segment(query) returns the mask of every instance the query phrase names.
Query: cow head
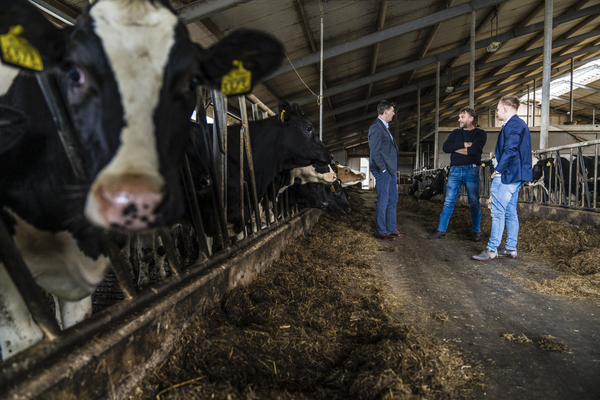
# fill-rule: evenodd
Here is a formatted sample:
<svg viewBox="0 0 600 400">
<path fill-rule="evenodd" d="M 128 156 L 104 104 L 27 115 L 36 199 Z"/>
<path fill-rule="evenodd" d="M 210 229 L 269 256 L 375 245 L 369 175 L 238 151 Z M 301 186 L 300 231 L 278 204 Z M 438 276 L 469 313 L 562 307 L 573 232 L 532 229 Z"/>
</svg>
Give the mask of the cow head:
<svg viewBox="0 0 600 400">
<path fill-rule="evenodd" d="M 181 159 L 189 142 L 189 119 L 196 102 L 196 87 L 202 85 L 219 89 L 222 76 L 241 63 L 251 74 L 253 84 L 279 67 L 284 50 L 279 42 L 267 34 L 248 30 L 236 31 L 206 50 L 191 41 L 186 28 L 178 19 L 166 0 L 97 0 L 81 15 L 74 27 L 63 30 L 54 27 L 26 2 L 19 0 L 8 6 L 0 6 L 0 35 L 16 25 L 21 25 L 24 37 L 41 53 L 46 73 L 52 72 L 60 81 L 66 105 L 85 155 L 85 167 L 90 180 L 85 205 L 85 217 L 97 227 L 136 230 L 175 222 L 183 211 L 183 198 L 178 177 Z"/>
<path fill-rule="evenodd" d="M 278 145 L 292 156 L 287 159 L 287 165 L 292 168 L 299 167 L 303 167 L 312 164 L 325 165 L 331 163 L 331 155 L 326 147 L 315 133 L 314 127 L 310 120 L 305 117 L 297 104 L 290 104 L 286 102 L 280 102 L 278 115 L 279 123 L 285 126 L 286 135 L 278 140 Z"/>
</svg>

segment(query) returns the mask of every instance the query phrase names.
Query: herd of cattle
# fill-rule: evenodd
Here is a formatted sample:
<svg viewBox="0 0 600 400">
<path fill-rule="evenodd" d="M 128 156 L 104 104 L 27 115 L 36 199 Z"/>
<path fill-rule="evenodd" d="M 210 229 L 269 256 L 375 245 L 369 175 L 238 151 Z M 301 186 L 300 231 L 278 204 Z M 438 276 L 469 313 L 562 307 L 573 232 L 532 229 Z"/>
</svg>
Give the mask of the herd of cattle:
<svg viewBox="0 0 600 400">
<path fill-rule="evenodd" d="M 166 0 L 97 0 L 79 17 L 76 26 L 58 29 L 25 0 L 0 2 L 0 32 L 6 64 L 0 63 L 0 216 L 37 285 L 55 297 L 57 317 L 65 330 L 91 314 L 91 295 L 103 279 L 110 264 L 108 242 L 124 247 L 130 233 L 171 226 L 190 216 L 180 173 L 184 159 L 188 158 L 203 224 L 208 242 L 217 230 L 215 210 L 219 205 L 214 186 L 215 173 L 207 140 L 208 125 L 189 122 L 196 105 L 197 86 L 220 89 L 222 77 L 240 62 L 251 74 L 253 86 L 280 66 L 284 53 L 282 45 L 267 33 L 244 29 L 236 30 L 206 50 L 191 41 L 187 31 Z M 350 211 L 345 187 L 365 179 L 364 174 L 332 162 L 332 158 L 297 105 L 282 103 L 277 116 L 248 123 L 258 197 L 263 198 L 271 181 L 277 194 L 285 193 L 301 206 L 345 213 Z M 0 352 L 6 360 L 41 340 L 45 334 L 36 324 L 6 268 L 0 265 Z M 245 202 L 243 216 L 240 198 L 249 194 L 240 192 L 240 174 L 248 178 L 251 169 L 246 161 L 243 166 L 239 149 L 241 125 L 227 127 L 227 222 L 236 236 L 245 230 L 251 220 L 250 202 Z M 79 143 L 86 178 L 77 177 L 53 115 L 37 83 L 42 74 L 56 81 Z M 272 216 L 278 212 L 271 198 Z"/>
<path fill-rule="evenodd" d="M 598 192 L 600 188 L 600 163 L 595 156 L 588 156 L 581 154 L 566 156 L 550 157 L 542 159 L 532 156 L 533 174 L 533 181 L 523 187 L 528 200 L 552 204 L 569 205 L 590 208 L 594 206 L 594 198 L 599 199 Z M 413 174 L 413 183 L 407 194 L 417 196 L 419 200 L 429 200 L 437 195 L 444 194 L 449 167 Z M 481 174 L 489 180 L 494 170 L 493 159 L 482 160 Z"/>
</svg>

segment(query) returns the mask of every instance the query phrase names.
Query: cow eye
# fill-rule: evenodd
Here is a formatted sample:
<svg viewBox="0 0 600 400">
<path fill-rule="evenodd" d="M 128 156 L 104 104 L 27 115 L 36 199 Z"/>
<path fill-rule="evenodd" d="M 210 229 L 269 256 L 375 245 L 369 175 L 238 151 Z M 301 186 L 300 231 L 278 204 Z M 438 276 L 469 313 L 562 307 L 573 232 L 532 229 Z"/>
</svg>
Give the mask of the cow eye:
<svg viewBox="0 0 600 400">
<path fill-rule="evenodd" d="M 85 81 L 85 75 L 83 71 L 78 67 L 75 66 L 71 67 L 67 73 L 68 77 L 72 80 L 73 83 L 80 85 L 84 83 Z"/>
<path fill-rule="evenodd" d="M 306 129 L 307 132 L 310 133 L 314 130 L 313 129 L 312 125 L 309 125 Z"/>
<path fill-rule="evenodd" d="M 196 76 L 192 78 L 190 82 L 189 87 L 191 91 L 195 91 L 200 84 L 200 79 Z"/>
</svg>

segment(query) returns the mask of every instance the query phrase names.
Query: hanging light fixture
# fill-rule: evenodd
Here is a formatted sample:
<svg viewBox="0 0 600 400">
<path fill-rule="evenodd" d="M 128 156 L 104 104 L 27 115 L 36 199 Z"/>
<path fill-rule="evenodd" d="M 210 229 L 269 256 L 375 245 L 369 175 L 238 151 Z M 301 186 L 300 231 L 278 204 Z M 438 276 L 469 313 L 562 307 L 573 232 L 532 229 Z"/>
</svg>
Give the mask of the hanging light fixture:
<svg viewBox="0 0 600 400">
<path fill-rule="evenodd" d="M 491 25 L 490 36 L 491 42 L 488 46 L 487 48 L 487 52 L 493 52 L 497 51 L 500 47 L 502 43 L 501 41 L 493 41 L 495 40 L 493 39 L 498 37 L 498 27 L 499 23 L 498 10 L 496 6 L 494 17 L 491 20 Z M 494 19 L 496 20 L 496 31 L 495 35 L 493 35 L 493 31 Z"/>
</svg>

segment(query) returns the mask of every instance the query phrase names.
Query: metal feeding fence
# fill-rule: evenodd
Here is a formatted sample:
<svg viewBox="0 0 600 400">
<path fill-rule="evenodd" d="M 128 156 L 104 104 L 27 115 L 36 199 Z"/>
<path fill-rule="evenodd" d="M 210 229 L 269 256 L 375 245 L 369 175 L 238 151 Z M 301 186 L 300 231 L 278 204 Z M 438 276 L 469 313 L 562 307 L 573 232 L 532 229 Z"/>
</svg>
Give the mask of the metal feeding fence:
<svg viewBox="0 0 600 400">
<path fill-rule="evenodd" d="M 228 233 L 227 204 L 227 184 L 228 180 L 227 159 L 227 99 L 214 89 L 210 94 L 198 89 L 198 103 L 196 114 L 201 138 L 193 138 L 208 148 L 210 192 L 216 211 L 212 246 L 207 239 L 202 220 L 193 176 L 187 156 L 183 161 L 181 168 L 181 177 L 186 191 L 193 229 L 185 230 L 163 226 L 154 231 L 152 243 L 155 252 L 161 253 L 161 257 L 155 257 L 163 272 L 155 283 L 134 281 L 132 269 L 136 271 L 148 270 L 149 266 L 140 258 L 133 257 L 114 241 L 114 235 L 108 233 L 100 239 L 108 253 L 112 266 L 111 273 L 120 292 L 119 301 L 78 324 L 72 329 L 61 330 L 48 300 L 40 290 L 17 249 L 7 228 L 0 218 L 0 260 L 26 303 L 29 311 L 44 335 L 42 341 L 25 351 L 5 360 L 0 363 L 0 393 L 18 379 L 25 379 L 28 371 L 43 364 L 50 358 L 68 351 L 78 344 L 91 339 L 109 324 L 114 323 L 200 276 L 238 251 L 249 242 L 272 231 L 298 213 L 298 204 L 291 204 L 286 191 L 277 197 L 275 183 L 271 182 L 264 198 L 257 198 L 253 159 L 249 133 L 245 96 L 238 96 L 241 123 L 240 146 L 240 209 L 244 226 L 241 237 L 233 237 Z M 39 73 L 38 81 L 53 115 L 60 136 L 76 177 L 83 182 L 86 178 L 80 144 L 60 95 L 56 82 Z M 173 232 L 188 232 L 185 240 L 197 248 L 198 257 L 187 265 L 182 265 L 180 255 L 174 242 Z M 205 121 L 206 110 L 211 104 L 214 111 L 214 123 L 211 130 Z M 266 117 L 266 112 L 261 111 L 253 103 L 252 114 L 254 120 Z M 130 241 L 137 244 L 137 234 L 131 234 Z M 244 161 L 249 171 L 249 176 L 244 176 Z M 243 216 L 250 209 L 251 216 Z"/>
<path fill-rule="evenodd" d="M 579 143 L 532 151 L 533 175 L 533 181 L 523 186 L 519 196 L 519 202 L 534 203 L 590 211 L 599 211 L 599 164 L 600 140 L 594 140 Z M 493 160 L 482 160 L 480 171 L 480 198 L 490 198 L 491 176 L 494 170 Z M 417 171 L 413 176 L 414 184 L 421 192 L 428 186 L 438 169 Z M 460 194 L 466 196 L 466 189 L 462 186 Z"/>
</svg>

